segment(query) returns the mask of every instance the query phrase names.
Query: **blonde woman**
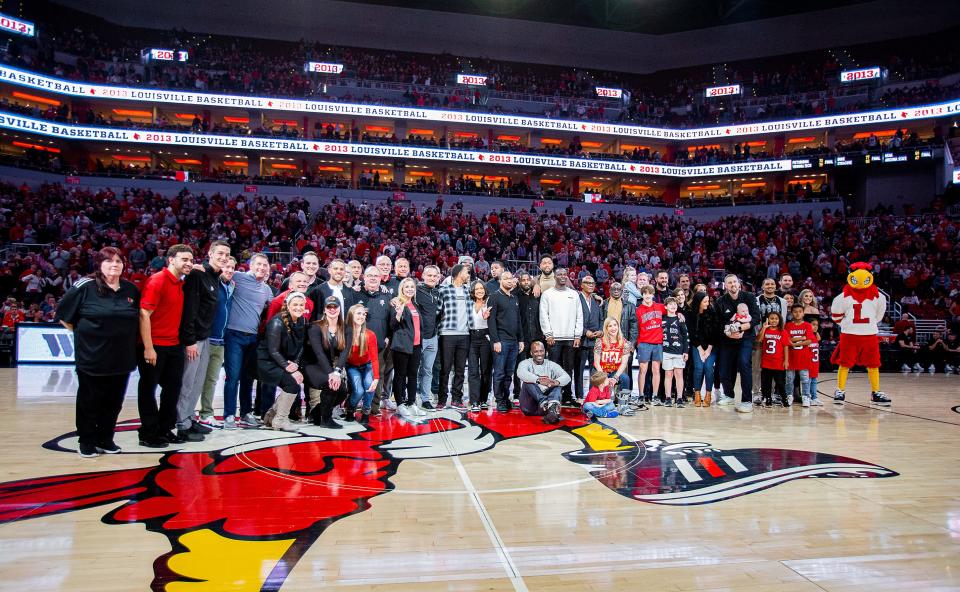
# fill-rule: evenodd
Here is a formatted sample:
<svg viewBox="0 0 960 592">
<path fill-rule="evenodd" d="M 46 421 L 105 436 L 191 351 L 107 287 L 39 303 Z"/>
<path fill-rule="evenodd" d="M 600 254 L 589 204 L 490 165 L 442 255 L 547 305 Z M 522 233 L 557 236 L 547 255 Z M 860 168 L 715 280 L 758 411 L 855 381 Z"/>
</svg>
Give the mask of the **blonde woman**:
<svg viewBox="0 0 960 592">
<path fill-rule="evenodd" d="M 803 313 L 804 321 L 809 322 L 813 319 L 820 319 L 821 313 L 820 308 L 815 295 L 811 289 L 803 289 L 799 295 L 799 303 L 803 305 L 804 308 Z"/>
<path fill-rule="evenodd" d="M 613 387 L 621 391 L 629 391 L 629 376 L 630 346 L 622 334 L 619 321 L 608 317 L 603 324 L 601 337 L 596 343 L 594 350 L 594 368 L 605 373 L 608 378 L 603 388 Z"/>
<path fill-rule="evenodd" d="M 288 431 L 297 431 L 288 418 L 290 408 L 300 391 L 304 378 L 300 365 L 304 346 L 306 330 L 305 310 L 306 296 L 300 292 L 290 292 L 283 301 L 280 313 L 271 319 L 266 326 L 264 339 L 258 344 L 257 357 L 258 379 L 263 384 L 273 388 L 279 387 L 280 392 L 270 410 L 265 414 L 264 423 L 274 429 Z"/>
<path fill-rule="evenodd" d="M 416 303 L 417 285 L 413 278 L 407 277 L 401 281 L 398 287 L 398 296 L 391 301 L 395 312 L 390 318 L 392 333 L 390 348 L 393 354 L 394 369 L 393 392 L 398 408 L 398 413 L 403 416 L 419 416 L 427 414 L 416 405 L 417 380 L 422 350 L 421 325 L 421 315 Z"/>
</svg>

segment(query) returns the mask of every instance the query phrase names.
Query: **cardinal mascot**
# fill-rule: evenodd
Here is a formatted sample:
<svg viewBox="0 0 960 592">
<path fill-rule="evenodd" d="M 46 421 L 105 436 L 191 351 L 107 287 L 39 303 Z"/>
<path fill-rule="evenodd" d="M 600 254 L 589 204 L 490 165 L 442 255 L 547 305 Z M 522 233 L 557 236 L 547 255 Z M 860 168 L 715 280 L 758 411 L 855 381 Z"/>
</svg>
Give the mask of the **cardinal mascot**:
<svg viewBox="0 0 960 592">
<path fill-rule="evenodd" d="M 850 369 L 858 364 L 866 367 L 871 389 L 871 403 L 882 406 L 891 406 L 891 401 L 880 389 L 879 369 L 881 364 L 879 347 L 878 324 L 885 316 L 887 301 L 875 285 L 871 265 L 866 263 L 856 263 L 851 266 L 843 292 L 834 298 L 831 308 L 832 320 L 840 326 L 840 340 L 831 357 L 831 362 L 839 366 L 834 402 L 839 405 L 844 403 L 846 382 Z"/>
</svg>

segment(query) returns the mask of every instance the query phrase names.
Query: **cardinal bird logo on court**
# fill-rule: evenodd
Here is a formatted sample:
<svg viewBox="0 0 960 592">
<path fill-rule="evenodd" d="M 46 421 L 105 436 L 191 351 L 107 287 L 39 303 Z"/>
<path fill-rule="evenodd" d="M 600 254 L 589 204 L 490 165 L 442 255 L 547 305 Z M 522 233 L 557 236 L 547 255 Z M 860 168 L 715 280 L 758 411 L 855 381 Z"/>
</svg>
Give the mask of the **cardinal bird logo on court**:
<svg viewBox="0 0 960 592">
<path fill-rule="evenodd" d="M 557 431 L 567 432 L 581 441 L 581 449 L 563 454 L 567 459 L 584 467 L 590 476 L 619 494 L 644 502 L 669 505 L 713 503 L 797 479 L 815 477 L 892 477 L 896 471 L 848 458 L 812 452 L 771 449 L 720 450 L 702 442 L 668 443 L 662 440 L 636 441 L 601 423 L 586 423 L 578 412 L 567 412 L 560 423 L 548 426 L 535 417 L 487 412 L 467 415 L 455 410 L 446 410 L 426 418 L 405 419 L 388 413 L 367 427 L 351 422 L 336 430 L 303 425 L 299 433 L 258 430 L 213 433 L 203 442 L 186 444 L 161 456 L 159 462 L 142 468 L 42 477 L 0 484 L 0 524 L 123 502 L 101 518 L 105 524 L 139 523 L 169 539 L 171 551 L 154 561 L 153 590 L 279 590 L 298 561 L 331 523 L 371 508 L 377 497 L 395 490 L 390 480 L 404 460 L 479 453 L 495 447 L 499 441 Z M 120 425 L 116 440 L 126 453 L 149 453 L 136 445 L 138 421 Z M 75 432 L 43 444 L 48 450 L 75 451 L 77 440 Z"/>
</svg>

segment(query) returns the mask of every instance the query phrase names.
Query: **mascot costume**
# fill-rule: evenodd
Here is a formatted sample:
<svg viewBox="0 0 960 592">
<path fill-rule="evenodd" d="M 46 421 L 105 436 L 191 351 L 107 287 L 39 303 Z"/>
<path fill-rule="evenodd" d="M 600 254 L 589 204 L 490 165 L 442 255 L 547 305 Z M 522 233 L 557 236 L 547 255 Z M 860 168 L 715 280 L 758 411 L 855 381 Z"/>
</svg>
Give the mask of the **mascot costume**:
<svg viewBox="0 0 960 592">
<path fill-rule="evenodd" d="M 851 266 L 843 292 L 834 298 L 831 308 L 832 318 L 840 327 L 840 340 L 831 357 L 831 362 L 839 365 L 834 403 L 844 404 L 846 382 L 849 371 L 853 366 L 861 365 L 866 367 L 871 389 L 871 403 L 888 407 L 892 402 L 880 389 L 879 369 L 881 364 L 879 347 L 878 324 L 884 317 L 887 303 L 886 297 L 875 287 L 871 264 L 856 263 Z"/>
</svg>

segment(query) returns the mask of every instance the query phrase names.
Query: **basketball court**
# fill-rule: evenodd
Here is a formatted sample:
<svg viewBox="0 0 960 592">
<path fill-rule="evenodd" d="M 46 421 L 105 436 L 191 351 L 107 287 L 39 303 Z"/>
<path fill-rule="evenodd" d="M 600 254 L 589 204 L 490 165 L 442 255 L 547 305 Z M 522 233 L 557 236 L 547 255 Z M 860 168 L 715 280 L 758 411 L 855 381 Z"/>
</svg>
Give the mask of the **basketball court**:
<svg viewBox="0 0 960 592">
<path fill-rule="evenodd" d="M 316 590 L 629 590 L 870 591 L 960 589 L 960 454 L 960 376 L 883 375 L 883 387 L 895 400 L 889 411 L 868 406 L 865 375 L 851 377 L 846 406 L 836 408 L 827 396 L 824 408 L 758 409 L 749 416 L 724 407 L 653 410 L 590 425 L 571 414 L 557 427 L 518 414 L 441 412 L 416 425 L 389 414 L 366 430 L 354 423 L 337 432 L 304 425 L 298 435 L 263 430 L 215 431 L 206 441 L 157 452 L 137 449 L 135 375 L 131 380 L 117 441 L 125 453 L 85 460 L 76 456 L 73 419 L 76 382 L 72 367 L 23 367 L 0 370 L 2 427 L 0 560 L 1 590 Z M 833 392 L 833 376 L 823 375 L 820 392 Z"/>
</svg>

